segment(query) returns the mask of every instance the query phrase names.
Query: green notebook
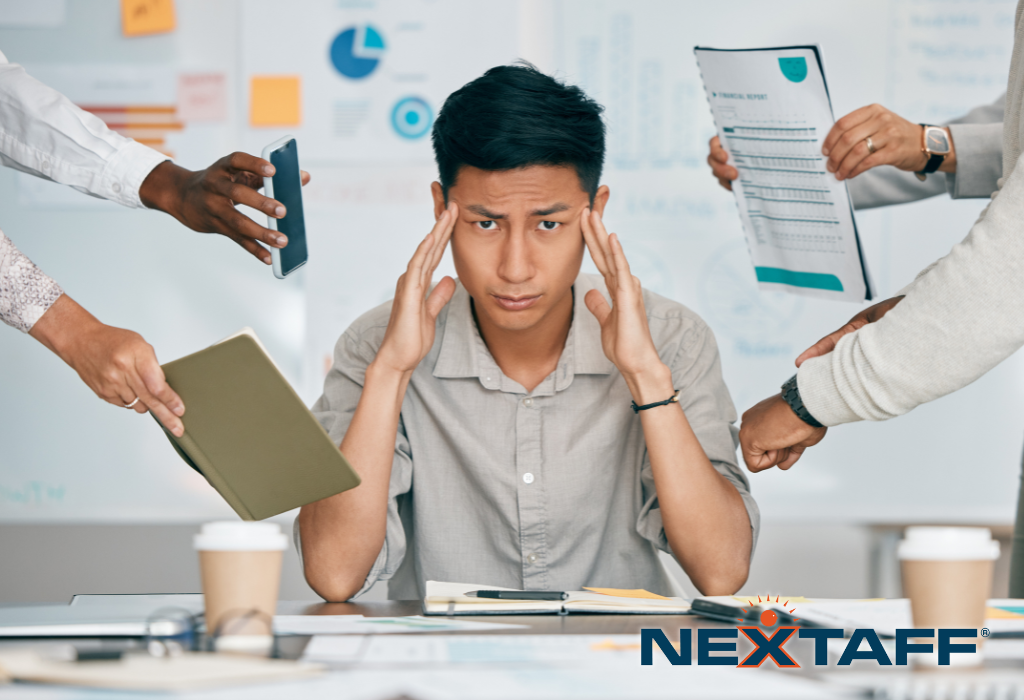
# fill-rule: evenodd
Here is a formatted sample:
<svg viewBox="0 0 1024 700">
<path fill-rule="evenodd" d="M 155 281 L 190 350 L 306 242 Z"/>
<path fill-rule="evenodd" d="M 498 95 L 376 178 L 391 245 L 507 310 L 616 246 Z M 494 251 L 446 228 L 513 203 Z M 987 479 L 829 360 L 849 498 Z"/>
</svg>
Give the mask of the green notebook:
<svg viewBox="0 0 1024 700">
<path fill-rule="evenodd" d="M 211 347 L 163 365 L 167 381 L 185 402 L 184 435 L 180 439 L 164 430 L 179 455 L 206 478 L 243 520 L 261 520 L 359 486 L 360 478 L 275 365 L 251 329 L 245 330 Z"/>
</svg>

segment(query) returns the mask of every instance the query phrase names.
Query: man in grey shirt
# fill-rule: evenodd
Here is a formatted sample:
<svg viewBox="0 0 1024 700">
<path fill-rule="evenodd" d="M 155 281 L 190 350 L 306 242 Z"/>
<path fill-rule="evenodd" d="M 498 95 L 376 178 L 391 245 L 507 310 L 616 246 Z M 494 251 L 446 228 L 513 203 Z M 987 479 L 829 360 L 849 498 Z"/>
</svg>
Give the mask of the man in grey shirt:
<svg viewBox="0 0 1024 700">
<path fill-rule="evenodd" d="M 606 232 L 601 219 L 610 191 L 598 185 L 604 156 L 604 130 L 599 107 L 576 87 L 565 86 L 529 66 L 501 66 L 449 96 L 434 126 L 433 139 L 441 180 L 432 184 L 437 222 L 399 280 L 394 300 L 359 318 L 338 341 L 332 367 L 314 411 L 363 479 L 360 487 L 304 507 L 296 523 L 307 581 L 328 600 L 345 600 L 386 579 L 392 599 L 420 598 L 429 579 L 537 590 L 574 590 L 586 586 L 641 588 L 666 595 L 673 592 L 656 552 L 671 552 L 702 593 L 733 594 L 745 581 L 758 526 L 758 512 L 736 458 L 735 410 L 722 379 L 715 337 L 698 316 L 684 306 L 644 290 L 631 272 L 617 237 Z M 431 291 L 431 277 L 450 239 L 459 282 L 445 276 Z M 602 276 L 579 274 L 586 247 Z"/>
</svg>

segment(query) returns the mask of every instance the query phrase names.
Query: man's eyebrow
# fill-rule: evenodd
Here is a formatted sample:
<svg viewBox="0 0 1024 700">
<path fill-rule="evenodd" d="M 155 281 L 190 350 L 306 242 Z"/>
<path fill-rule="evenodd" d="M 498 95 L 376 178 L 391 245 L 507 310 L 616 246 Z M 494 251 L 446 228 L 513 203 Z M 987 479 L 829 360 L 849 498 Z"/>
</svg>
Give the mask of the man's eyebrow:
<svg viewBox="0 0 1024 700">
<path fill-rule="evenodd" d="M 557 203 L 545 209 L 537 210 L 531 212 L 530 216 L 536 217 L 541 216 L 546 216 L 571 209 L 569 205 L 564 203 Z"/>
<path fill-rule="evenodd" d="M 506 219 L 506 214 L 499 214 L 488 211 L 483 205 L 467 205 L 466 209 L 478 215 L 488 219 L 497 220 Z"/>
</svg>

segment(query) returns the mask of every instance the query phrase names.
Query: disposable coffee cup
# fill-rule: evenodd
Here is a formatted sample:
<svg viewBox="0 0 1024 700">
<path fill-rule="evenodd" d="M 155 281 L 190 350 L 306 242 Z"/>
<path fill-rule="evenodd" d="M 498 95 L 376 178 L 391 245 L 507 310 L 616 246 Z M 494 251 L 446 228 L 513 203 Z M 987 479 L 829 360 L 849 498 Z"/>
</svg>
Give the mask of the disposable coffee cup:
<svg viewBox="0 0 1024 700">
<path fill-rule="evenodd" d="M 948 527 L 908 527 L 897 551 L 901 566 L 904 595 L 910 599 L 914 628 L 934 630 L 934 636 L 915 641 L 933 644 L 933 653 L 914 655 L 920 663 L 938 664 L 938 629 L 943 628 L 976 629 L 979 633 L 976 639 L 955 638 L 954 644 L 977 644 L 978 654 L 950 654 L 950 665 L 977 665 L 982 661 L 980 631 L 984 623 L 987 600 L 991 592 L 994 564 L 999 555 L 1000 547 L 988 528 Z"/>
<path fill-rule="evenodd" d="M 283 551 L 287 548 L 287 538 L 276 523 L 228 521 L 204 524 L 194 539 L 194 546 L 199 553 L 207 636 L 213 640 L 215 650 L 251 653 L 266 653 L 273 647 L 272 622 L 278 598 Z"/>
</svg>

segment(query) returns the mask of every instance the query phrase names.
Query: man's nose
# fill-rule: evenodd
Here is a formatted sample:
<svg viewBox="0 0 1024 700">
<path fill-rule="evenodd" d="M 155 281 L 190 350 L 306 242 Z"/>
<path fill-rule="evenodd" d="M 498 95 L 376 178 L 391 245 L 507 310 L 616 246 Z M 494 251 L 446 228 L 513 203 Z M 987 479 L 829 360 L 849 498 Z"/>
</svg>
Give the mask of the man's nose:
<svg viewBox="0 0 1024 700">
<path fill-rule="evenodd" d="M 513 284 L 519 284 L 527 281 L 533 277 L 535 273 L 528 238 L 525 231 L 514 229 L 506 239 L 498 271 L 499 276 L 504 280 Z"/>
</svg>

